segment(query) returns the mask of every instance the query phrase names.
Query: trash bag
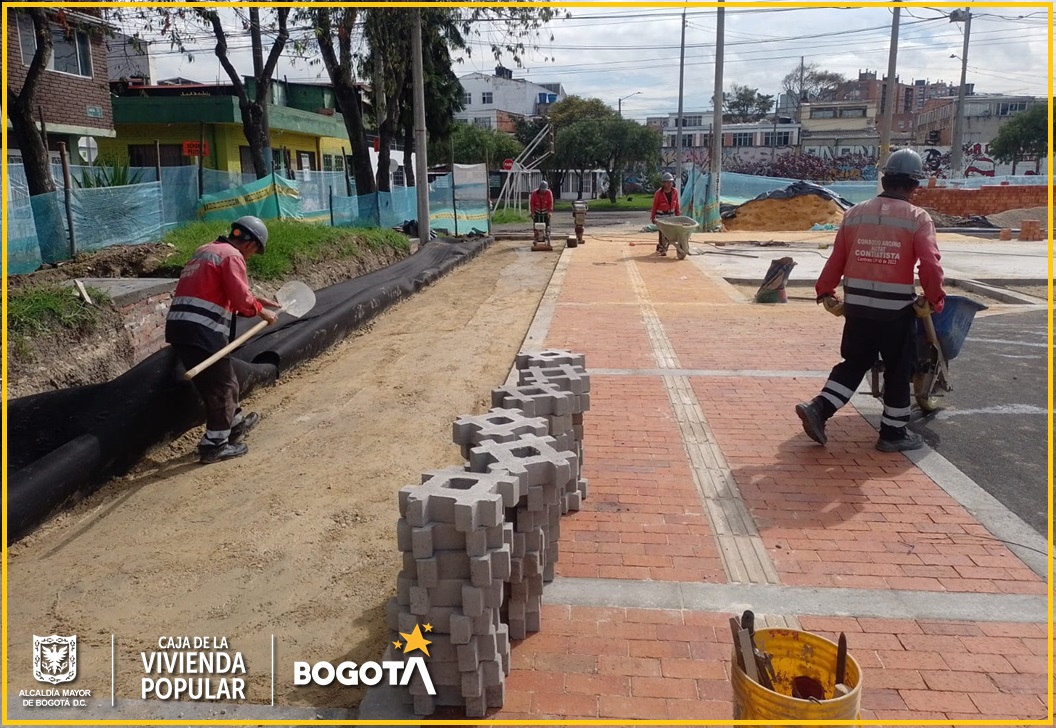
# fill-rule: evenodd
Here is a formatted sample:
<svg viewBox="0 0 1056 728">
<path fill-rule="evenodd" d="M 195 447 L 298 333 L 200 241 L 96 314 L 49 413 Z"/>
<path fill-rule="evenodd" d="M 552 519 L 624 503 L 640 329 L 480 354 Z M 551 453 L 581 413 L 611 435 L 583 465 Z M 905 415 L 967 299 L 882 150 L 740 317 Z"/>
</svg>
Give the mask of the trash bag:
<svg viewBox="0 0 1056 728">
<path fill-rule="evenodd" d="M 791 258 L 786 256 L 778 259 L 773 259 L 762 284 L 756 294 L 755 303 L 788 303 L 786 286 L 792 270 L 797 263 Z"/>
</svg>

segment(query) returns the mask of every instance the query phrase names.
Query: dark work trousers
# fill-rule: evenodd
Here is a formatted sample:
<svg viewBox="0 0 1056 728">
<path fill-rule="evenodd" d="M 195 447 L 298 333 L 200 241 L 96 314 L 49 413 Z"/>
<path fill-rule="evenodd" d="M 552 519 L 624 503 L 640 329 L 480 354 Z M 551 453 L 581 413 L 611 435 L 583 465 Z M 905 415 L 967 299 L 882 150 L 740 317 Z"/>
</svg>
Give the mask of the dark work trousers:
<svg viewBox="0 0 1056 728">
<path fill-rule="evenodd" d="M 916 318 L 910 306 L 895 319 L 887 321 L 848 316 L 845 321 L 840 352 L 843 360 L 832 369 L 819 397 L 826 419 L 848 402 L 879 355 L 884 363 L 884 411 L 881 419 L 880 438 L 887 440 L 897 440 L 905 436 L 905 429 L 910 417 L 911 381 L 916 355 Z"/>
<path fill-rule="evenodd" d="M 656 249 L 658 253 L 666 255 L 669 247 L 670 241 L 668 241 L 662 232 L 658 232 L 658 244 Z M 657 213 L 657 217 L 673 216 L 674 212 L 669 212 L 667 213 Z"/>
<path fill-rule="evenodd" d="M 225 356 L 197 375 L 192 381 L 203 401 L 206 412 L 206 432 L 202 443 L 215 444 L 223 444 L 227 442 L 237 412 L 240 389 L 231 360 Z M 212 353 L 198 347 L 174 344 L 173 349 L 185 368 L 189 370 L 209 357 Z"/>
</svg>

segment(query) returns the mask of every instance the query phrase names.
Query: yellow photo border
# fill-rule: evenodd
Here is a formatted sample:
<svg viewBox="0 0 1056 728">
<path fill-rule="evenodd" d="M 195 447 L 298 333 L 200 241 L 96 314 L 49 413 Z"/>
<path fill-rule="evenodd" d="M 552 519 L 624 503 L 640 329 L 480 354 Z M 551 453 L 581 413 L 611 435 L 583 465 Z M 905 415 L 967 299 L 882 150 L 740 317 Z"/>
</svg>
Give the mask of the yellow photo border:
<svg viewBox="0 0 1056 728">
<path fill-rule="evenodd" d="M 1048 11 L 1049 21 L 1049 315 L 1049 580 L 1049 716 L 1036 721 L 805 721 L 783 720 L 786 725 L 865 726 L 1052 726 L 1054 721 L 1053 685 L 1053 361 L 1053 238 L 1053 71 L 1053 2 L 971 2 L 855 2 L 849 4 L 864 7 L 989 7 L 1036 7 Z M 196 721 L 174 720 L 103 720 L 96 718 L 75 721 L 7 720 L 7 551 L 5 547 L 0 584 L 3 617 L 0 635 L 3 664 L 0 670 L 3 725 L 68 726 L 103 725 L 107 726 L 158 725 L 290 726 L 302 724 L 306 721 L 238 720 Z M 806 8 L 847 7 L 849 3 L 827 2 L 770 2 L 751 0 L 728 2 L 647 2 L 638 0 L 586 2 L 536 2 L 528 0 L 524 2 L 452 2 L 445 5 L 460 7 L 488 6 L 493 7 L 685 7 L 789 7 Z M 601 726 L 624 725 L 660 726 L 757 726 L 770 725 L 774 721 L 632 721 L 393 721 L 381 725 L 442 726 Z M 0 421 L 6 434 L 7 424 L 7 196 L 5 192 L 0 205 L 3 215 L 2 312 L 4 322 L 2 364 L 0 371 L 2 375 L 3 412 Z M 162 3 L 120 1 L 114 2 L 75 2 L 65 3 L 23 2 L 3 2 L 2 30 L 4 50 L 7 44 L 7 8 L 11 6 L 26 7 L 129 7 L 157 5 Z M 165 5 L 192 7 L 269 7 L 295 4 L 287 2 L 172 2 Z M 330 6 L 387 7 L 426 7 L 430 2 L 332 2 Z M 5 435 L 0 456 L 3 473 L 1 517 L 6 531 L 7 515 L 7 439 Z M 3 167 L 0 178 L 7 190 L 7 116 L 4 110 L 2 135 Z M 315 726 L 378 725 L 378 721 L 309 721 Z M 7 63 L 4 55 L 2 76 L 5 90 L 7 86 Z"/>
</svg>

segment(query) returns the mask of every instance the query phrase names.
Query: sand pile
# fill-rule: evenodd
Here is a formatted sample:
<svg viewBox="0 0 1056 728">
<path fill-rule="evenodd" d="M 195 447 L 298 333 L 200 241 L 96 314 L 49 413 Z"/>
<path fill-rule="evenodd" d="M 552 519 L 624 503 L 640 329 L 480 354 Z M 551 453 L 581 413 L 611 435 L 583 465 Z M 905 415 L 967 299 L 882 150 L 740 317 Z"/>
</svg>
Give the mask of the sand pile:
<svg viewBox="0 0 1056 728">
<path fill-rule="evenodd" d="M 815 224 L 838 224 L 842 221 L 843 213 L 839 206 L 834 202 L 813 194 L 806 194 L 793 197 L 750 201 L 738 207 L 736 217 L 722 220 L 727 230 L 734 231 L 807 231 Z"/>
<path fill-rule="evenodd" d="M 1048 211 L 1046 207 L 1035 207 L 1031 208 L 1017 209 L 986 215 L 986 218 L 993 224 L 1002 228 L 1019 228 L 1024 220 L 1036 220 L 1040 221 L 1042 230 L 1047 229 L 1048 221 Z"/>
</svg>

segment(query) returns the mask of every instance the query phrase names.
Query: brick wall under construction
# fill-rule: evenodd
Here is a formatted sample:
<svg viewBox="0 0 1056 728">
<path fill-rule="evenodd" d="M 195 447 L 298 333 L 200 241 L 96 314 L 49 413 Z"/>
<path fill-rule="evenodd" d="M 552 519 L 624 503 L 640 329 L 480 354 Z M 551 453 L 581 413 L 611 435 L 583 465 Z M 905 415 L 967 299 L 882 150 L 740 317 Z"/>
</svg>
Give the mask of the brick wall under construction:
<svg viewBox="0 0 1056 728">
<path fill-rule="evenodd" d="M 966 217 L 976 215 L 987 215 L 1008 210 L 1047 206 L 1047 187 L 1043 185 L 1006 185 L 1002 184 L 971 189 L 930 186 L 922 185 L 915 194 L 913 200 L 914 204 L 936 210 L 949 216 Z"/>
</svg>

